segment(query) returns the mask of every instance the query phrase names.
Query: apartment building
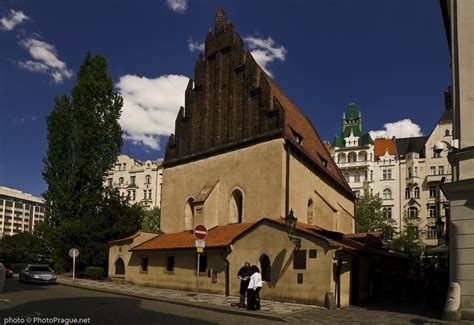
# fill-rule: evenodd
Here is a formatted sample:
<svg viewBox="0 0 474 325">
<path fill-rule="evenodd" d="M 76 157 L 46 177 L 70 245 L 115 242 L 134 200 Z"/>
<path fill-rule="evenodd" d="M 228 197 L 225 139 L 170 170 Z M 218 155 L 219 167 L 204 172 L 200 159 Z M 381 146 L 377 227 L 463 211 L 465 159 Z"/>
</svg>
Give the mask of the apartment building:
<svg viewBox="0 0 474 325">
<path fill-rule="evenodd" d="M 358 196 L 363 195 L 366 191 L 381 196 L 384 212 L 395 221 L 396 231 L 400 231 L 404 228 L 403 216 L 420 218 L 420 229 L 412 229 L 416 232 L 421 232 L 424 244 L 428 246 L 437 246 L 437 236 L 435 224 L 438 215 L 445 219 L 449 214 L 450 204 L 440 190 L 440 183 L 451 181 L 451 169 L 447 160 L 448 148 L 441 152 L 434 150 L 435 144 L 441 141 L 451 142 L 452 136 L 453 113 L 449 108 L 445 110 L 430 135 L 417 137 L 390 139 L 371 139 L 369 134 L 364 132 L 362 128 L 362 115 L 357 109 L 354 103 L 350 103 L 348 109 L 343 115 L 343 122 L 341 135 L 335 137 L 330 150 L 333 158 L 354 192 Z"/>
<path fill-rule="evenodd" d="M 161 207 L 162 169 L 162 159 L 154 160 L 140 161 L 126 155 L 119 155 L 114 168 L 107 173 L 103 186 L 117 188 L 122 196 L 127 196 L 131 203 L 142 203 L 147 208 Z"/>
<path fill-rule="evenodd" d="M 28 232 L 32 233 L 37 223 L 44 220 L 46 215 L 46 209 L 43 199 L 14 189 L 0 186 L 0 239 L 4 236 L 11 236 L 23 232 Z"/>
</svg>

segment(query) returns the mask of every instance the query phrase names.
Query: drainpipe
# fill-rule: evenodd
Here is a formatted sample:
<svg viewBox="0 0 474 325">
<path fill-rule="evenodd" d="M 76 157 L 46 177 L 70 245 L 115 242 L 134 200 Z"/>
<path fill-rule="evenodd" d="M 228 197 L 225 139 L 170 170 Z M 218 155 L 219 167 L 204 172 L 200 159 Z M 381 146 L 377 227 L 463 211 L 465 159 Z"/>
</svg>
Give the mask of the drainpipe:
<svg viewBox="0 0 474 325">
<path fill-rule="evenodd" d="M 225 266 L 225 296 L 229 296 L 230 294 L 230 278 L 229 274 L 230 268 L 230 263 L 227 257 L 232 251 L 233 249 L 232 245 L 230 245 L 220 251 L 220 255 L 224 262 Z"/>
<path fill-rule="evenodd" d="M 286 146 L 286 173 L 285 178 L 286 176 L 285 183 L 286 181 L 285 188 L 285 212 L 284 216 L 287 216 L 289 213 L 289 197 L 290 177 L 290 152 L 291 148 L 289 143 L 287 139 Z"/>
</svg>

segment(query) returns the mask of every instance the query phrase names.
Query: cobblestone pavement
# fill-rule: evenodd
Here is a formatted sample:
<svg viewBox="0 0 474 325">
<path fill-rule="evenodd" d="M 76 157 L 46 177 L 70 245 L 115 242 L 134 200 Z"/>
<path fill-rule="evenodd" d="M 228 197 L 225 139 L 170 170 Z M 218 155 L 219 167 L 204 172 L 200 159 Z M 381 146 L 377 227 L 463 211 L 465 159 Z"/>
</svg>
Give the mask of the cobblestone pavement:
<svg viewBox="0 0 474 325">
<path fill-rule="evenodd" d="M 214 294 L 200 293 L 198 300 L 192 292 L 157 288 L 107 281 L 97 281 L 85 279 L 75 279 L 74 284 L 71 278 L 59 276 L 58 283 L 78 286 L 86 288 L 103 290 L 113 292 L 120 292 L 126 294 L 140 295 L 144 297 L 159 298 L 192 303 L 204 303 L 212 306 L 223 307 L 227 307 L 236 306 L 239 301 L 238 297 L 231 296 L 227 297 L 223 295 Z M 267 313 L 283 317 L 292 313 L 306 311 L 316 309 L 324 309 L 321 307 L 307 305 L 261 300 L 261 311 Z"/>
</svg>

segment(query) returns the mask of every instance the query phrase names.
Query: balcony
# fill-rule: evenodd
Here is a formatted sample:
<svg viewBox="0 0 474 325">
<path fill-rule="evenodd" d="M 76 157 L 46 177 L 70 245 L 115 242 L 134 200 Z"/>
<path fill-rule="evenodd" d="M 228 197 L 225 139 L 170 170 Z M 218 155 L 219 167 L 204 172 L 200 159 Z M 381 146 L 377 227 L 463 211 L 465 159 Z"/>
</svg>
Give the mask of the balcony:
<svg viewBox="0 0 474 325">
<path fill-rule="evenodd" d="M 361 167 L 369 167 L 370 165 L 370 161 L 366 160 L 368 161 L 363 161 L 345 162 L 338 162 L 337 165 L 340 169 L 346 168 Z"/>
<path fill-rule="evenodd" d="M 448 176 L 446 175 L 440 174 L 442 175 L 428 175 L 426 178 L 426 179 L 428 183 L 437 183 L 441 182 L 441 180 L 442 178 Z"/>
<path fill-rule="evenodd" d="M 420 184 L 420 180 L 418 176 L 411 175 L 411 176 L 406 177 L 406 181 L 407 185 L 413 185 Z"/>
</svg>

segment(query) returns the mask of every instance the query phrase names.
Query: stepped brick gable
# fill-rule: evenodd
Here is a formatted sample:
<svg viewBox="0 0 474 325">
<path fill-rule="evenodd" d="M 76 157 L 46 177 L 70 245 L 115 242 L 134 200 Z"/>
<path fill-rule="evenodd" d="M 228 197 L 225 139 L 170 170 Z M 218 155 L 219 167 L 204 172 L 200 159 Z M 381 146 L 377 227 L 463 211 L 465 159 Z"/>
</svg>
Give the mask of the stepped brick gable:
<svg viewBox="0 0 474 325">
<path fill-rule="evenodd" d="M 349 193 L 350 189 L 335 164 L 312 124 L 284 94 L 256 62 L 250 53 L 244 49 L 243 42 L 221 8 L 216 15 L 214 28 L 209 31 L 206 37 L 204 53 L 198 56 L 195 66 L 195 79 L 189 81 L 185 94 L 185 107 L 181 107 L 175 122 L 175 133 L 171 135 L 166 148 L 164 166 L 169 167 L 210 156 L 222 152 L 236 149 L 275 138 L 286 138 L 291 143 L 294 150 L 300 153 L 328 180 Z"/>
</svg>

